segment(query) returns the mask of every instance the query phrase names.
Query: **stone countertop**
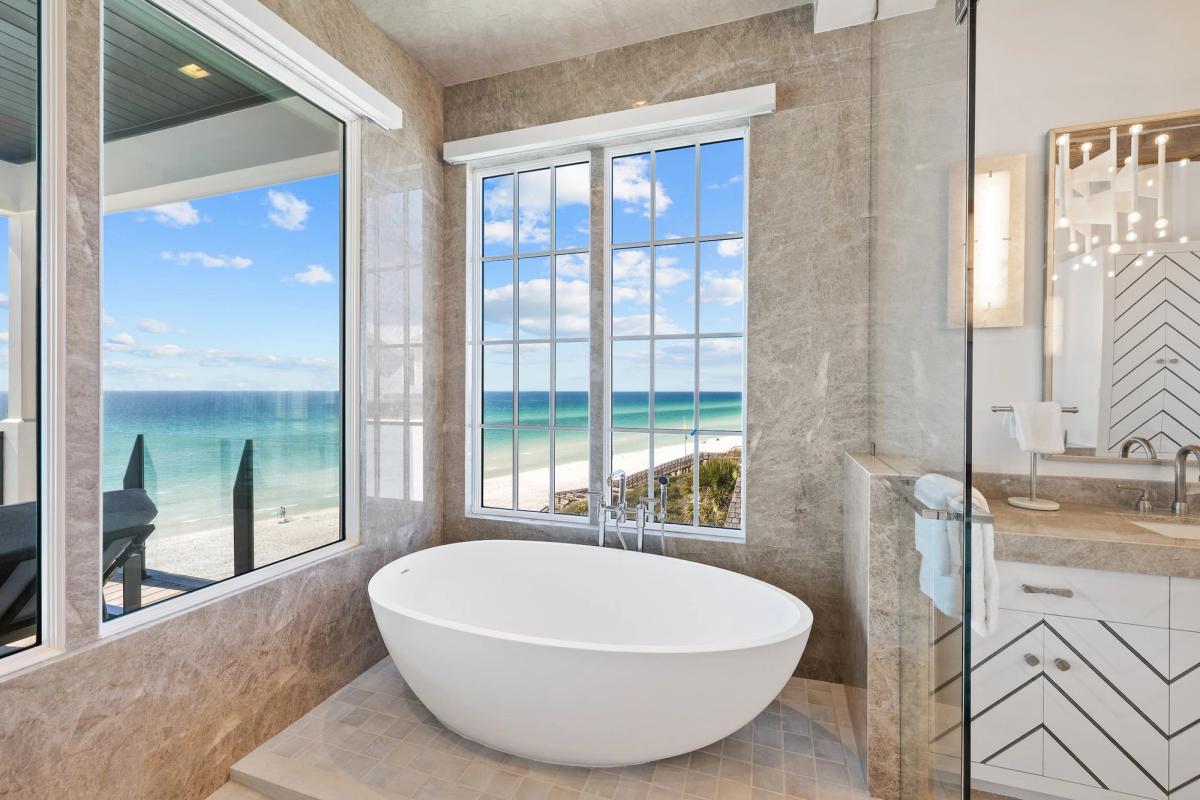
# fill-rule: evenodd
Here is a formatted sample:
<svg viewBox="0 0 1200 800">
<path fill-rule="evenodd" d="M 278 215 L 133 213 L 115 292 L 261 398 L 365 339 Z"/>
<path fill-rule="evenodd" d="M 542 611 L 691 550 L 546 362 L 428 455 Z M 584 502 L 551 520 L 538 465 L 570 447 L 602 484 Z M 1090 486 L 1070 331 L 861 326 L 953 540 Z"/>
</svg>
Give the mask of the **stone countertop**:
<svg viewBox="0 0 1200 800">
<path fill-rule="evenodd" d="M 1031 511 L 1010 506 L 1004 498 L 989 498 L 989 504 L 995 519 L 996 540 L 995 551 L 998 559 L 1122 572 L 1200 578 L 1200 540 L 1165 537 L 1135 525 L 1136 512 L 1117 507 L 1065 502 L 1057 512 Z M 1145 514 L 1147 521 L 1175 521 L 1170 515 Z M 1187 522 L 1200 524 L 1200 518 L 1192 517 Z"/>
</svg>

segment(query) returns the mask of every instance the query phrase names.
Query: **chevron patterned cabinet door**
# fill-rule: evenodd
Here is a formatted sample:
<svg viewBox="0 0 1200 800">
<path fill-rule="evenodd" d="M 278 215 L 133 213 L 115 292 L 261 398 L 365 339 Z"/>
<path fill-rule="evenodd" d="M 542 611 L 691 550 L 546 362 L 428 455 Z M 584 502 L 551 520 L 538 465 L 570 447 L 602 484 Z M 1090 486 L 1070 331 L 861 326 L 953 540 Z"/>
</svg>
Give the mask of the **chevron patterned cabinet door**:
<svg viewBox="0 0 1200 800">
<path fill-rule="evenodd" d="M 1171 800 L 1200 800 L 1200 632 L 1171 630 L 1170 713 L 1170 774 Z"/>
<path fill-rule="evenodd" d="M 1200 254 L 1193 252 L 1163 252 L 1144 259 L 1139 252 L 1120 256 L 1114 266 L 1117 274 L 1107 285 L 1103 364 L 1105 377 L 1102 389 L 1098 451 L 1118 453 L 1123 441 L 1133 435 L 1148 438 L 1163 453 L 1200 438 L 1200 405 L 1195 401 L 1200 394 Z"/>
<path fill-rule="evenodd" d="M 1169 687 L 1166 680 L 1171 632 L 1165 629 L 1123 625 L 1118 632 L 1113 623 L 1075 618 L 1046 616 L 1045 723 L 1048 734 L 1045 776 L 1149 798 L 1166 798 L 1168 779 Z"/>
<path fill-rule="evenodd" d="M 1039 775 L 1043 773 L 1043 696 L 1042 665 L 1044 656 L 1042 614 L 1007 610 L 1002 616 L 999 631 L 986 638 L 972 635 L 972 762 Z"/>
</svg>

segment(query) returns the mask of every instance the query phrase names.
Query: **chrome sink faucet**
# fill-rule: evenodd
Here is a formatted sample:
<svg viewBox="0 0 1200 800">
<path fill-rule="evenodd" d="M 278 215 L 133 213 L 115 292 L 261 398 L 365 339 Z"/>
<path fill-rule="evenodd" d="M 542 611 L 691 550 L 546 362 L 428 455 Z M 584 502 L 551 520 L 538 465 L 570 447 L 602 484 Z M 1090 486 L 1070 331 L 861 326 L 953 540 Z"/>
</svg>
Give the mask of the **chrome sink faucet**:
<svg viewBox="0 0 1200 800">
<path fill-rule="evenodd" d="M 1174 472 L 1175 494 L 1172 509 L 1173 514 L 1177 516 L 1187 515 L 1189 511 L 1186 488 L 1186 463 L 1189 455 L 1194 455 L 1200 463 L 1200 445 L 1190 444 L 1180 448 L 1177 452 L 1174 463 Z"/>
<path fill-rule="evenodd" d="M 1157 459 L 1157 452 L 1153 445 L 1147 438 L 1136 436 L 1127 439 L 1123 442 L 1119 457 L 1125 458 L 1129 458 L 1131 453 L 1136 447 L 1140 447 L 1146 454 L 1149 459 Z"/>
</svg>

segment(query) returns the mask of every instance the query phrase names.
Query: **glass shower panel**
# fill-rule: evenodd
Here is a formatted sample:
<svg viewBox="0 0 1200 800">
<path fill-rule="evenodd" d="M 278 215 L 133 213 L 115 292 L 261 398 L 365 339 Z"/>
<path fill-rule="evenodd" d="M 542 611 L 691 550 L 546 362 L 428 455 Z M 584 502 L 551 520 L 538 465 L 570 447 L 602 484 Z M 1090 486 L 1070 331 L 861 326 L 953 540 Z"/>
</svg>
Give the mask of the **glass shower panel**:
<svg viewBox="0 0 1200 800">
<path fill-rule="evenodd" d="M 870 488 L 864 503 L 867 567 L 847 558 L 848 580 L 869 586 L 860 651 L 864 666 L 852 659 L 846 671 L 852 721 L 871 746 L 865 765 L 870 796 L 913 799 L 962 797 L 966 778 L 962 758 L 964 702 L 962 634 L 970 563 L 962 496 L 970 496 L 968 379 L 971 320 L 962 313 L 965 304 L 946 287 L 964 284 L 963 248 L 950 244 L 953 219 L 965 219 L 967 211 L 952 183 L 964 179 L 970 129 L 970 53 L 973 32 L 969 12 L 961 25 L 954 0 L 941 0 L 929 11 L 882 20 L 871 26 L 873 67 L 870 274 L 869 413 L 873 456 L 865 460 Z M 934 551 L 952 554 L 934 564 Z M 956 285 L 950 272 L 963 271 Z"/>
</svg>

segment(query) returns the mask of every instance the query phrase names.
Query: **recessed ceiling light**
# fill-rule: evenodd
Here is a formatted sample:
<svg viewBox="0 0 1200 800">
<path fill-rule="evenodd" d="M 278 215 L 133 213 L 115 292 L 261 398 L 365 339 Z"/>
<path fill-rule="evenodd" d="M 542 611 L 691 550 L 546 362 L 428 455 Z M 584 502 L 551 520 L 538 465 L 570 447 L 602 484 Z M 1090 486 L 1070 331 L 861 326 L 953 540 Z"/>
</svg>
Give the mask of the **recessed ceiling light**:
<svg viewBox="0 0 1200 800">
<path fill-rule="evenodd" d="M 641 100 L 635 101 L 632 105 L 633 108 L 638 108 L 647 105 L 648 101 L 643 99 Z"/>
<path fill-rule="evenodd" d="M 194 63 L 189 63 L 178 68 L 178 71 L 189 77 L 196 79 L 201 79 L 209 76 L 211 73 L 199 65 Z"/>
</svg>

